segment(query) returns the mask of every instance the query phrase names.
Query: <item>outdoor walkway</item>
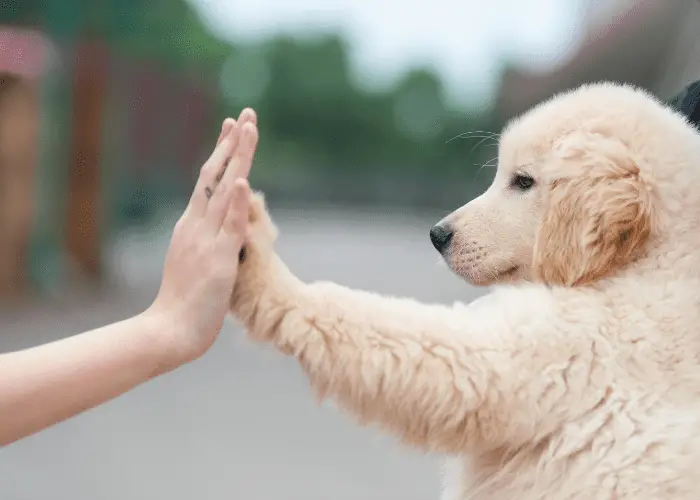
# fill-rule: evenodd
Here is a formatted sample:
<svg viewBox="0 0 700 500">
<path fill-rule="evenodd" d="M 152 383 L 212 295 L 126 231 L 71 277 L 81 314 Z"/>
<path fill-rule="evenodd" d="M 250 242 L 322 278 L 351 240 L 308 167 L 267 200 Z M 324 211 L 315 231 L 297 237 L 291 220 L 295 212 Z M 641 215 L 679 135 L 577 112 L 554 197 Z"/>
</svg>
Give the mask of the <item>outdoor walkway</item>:
<svg viewBox="0 0 700 500">
<path fill-rule="evenodd" d="M 407 449 L 370 428 L 358 428 L 350 418 L 326 404 L 319 406 L 294 360 L 285 358 L 266 347 L 249 344 L 231 321 L 211 351 L 203 359 L 145 385 L 116 400 L 26 440 L 0 450 L 0 497 L 4 500 L 210 500 L 227 499 L 256 500 L 428 500 L 440 498 L 440 460 Z M 438 302 L 473 299 L 477 293 L 449 274 L 430 245 L 427 231 L 438 215 L 418 219 L 385 215 L 295 211 L 276 215 L 281 234 L 279 250 L 292 269 L 305 279 L 329 279 L 351 286 Z M 67 297 L 61 305 L 45 305 L 0 316 L 0 351 L 33 345 L 122 318 L 139 311 L 154 295 L 168 236 L 150 232 L 141 238 L 124 237 L 112 263 L 121 269 L 121 289 L 88 298 Z"/>
</svg>

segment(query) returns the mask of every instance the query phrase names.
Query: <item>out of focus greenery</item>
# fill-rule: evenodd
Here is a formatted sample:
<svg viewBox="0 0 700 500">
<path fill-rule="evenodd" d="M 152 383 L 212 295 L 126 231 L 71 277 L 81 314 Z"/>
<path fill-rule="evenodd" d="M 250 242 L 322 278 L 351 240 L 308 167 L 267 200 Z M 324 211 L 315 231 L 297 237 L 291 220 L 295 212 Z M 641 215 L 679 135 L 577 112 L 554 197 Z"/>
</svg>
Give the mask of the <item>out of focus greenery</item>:
<svg viewBox="0 0 700 500">
<path fill-rule="evenodd" d="M 119 56 L 157 62 L 175 73 L 192 74 L 212 84 L 219 113 L 211 123 L 211 137 L 216 137 L 221 117 L 236 114 L 243 106 L 252 106 L 258 111 L 261 134 L 257 165 L 255 173 L 265 185 L 279 185 L 280 189 L 291 189 L 288 184 L 313 184 L 313 179 L 320 179 L 327 198 L 341 197 L 345 194 L 363 191 L 370 184 L 377 196 L 403 191 L 409 199 L 427 191 L 426 182 L 447 183 L 455 190 L 454 179 L 472 187 L 479 166 L 494 152 L 475 146 L 480 137 L 467 141 L 448 141 L 468 131 L 496 129 L 489 116 L 473 110 L 457 108 L 446 99 L 439 75 L 427 69 L 417 69 L 406 75 L 391 88 L 371 91 L 355 83 L 349 65 L 349 50 L 341 36 L 333 36 L 299 39 L 281 36 L 260 43 L 232 44 L 218 39 L 208 31 L 193 8 L 183 0 L 7 0 L 1 11 L 0 23 L 23 25 L 45 22 L 49 7 L 80 3 L 81 37 L 99 37 Z"/>
</svg>

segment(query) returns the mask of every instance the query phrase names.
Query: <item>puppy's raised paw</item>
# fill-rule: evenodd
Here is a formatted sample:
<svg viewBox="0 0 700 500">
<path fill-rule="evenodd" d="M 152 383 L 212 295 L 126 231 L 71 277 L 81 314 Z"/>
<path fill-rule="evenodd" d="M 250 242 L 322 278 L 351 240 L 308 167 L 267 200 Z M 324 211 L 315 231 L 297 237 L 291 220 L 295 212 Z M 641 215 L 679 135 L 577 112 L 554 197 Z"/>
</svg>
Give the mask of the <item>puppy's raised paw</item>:
<svg viewBox="0 0 700 500">
<path fill-rule="evenodd" d="M 267 210 L 264 196 L 262 192 L 252 192 L 249 208 L 249 221 L 245 244 L 239 255 L 239 261 L 244 262 L 248 257 L 265 259 L 273 252 L 274 243 L 277 238 L 278 232 Z"/>
<path fill-rule="evenodd" d="M 252 192 L 249 213 L 249 223 L 253 238 L 266 241 L 273 245 L 277 237 L 277 230 L 267 210 L 264 196 L 262 192 Z"/>
<path fill-rule="evenodd" d="M 237 278 L 231 298 L 231 312 L 246 323 L 252 321 L 256 314 L 260 297 L 276 280 L 276 267 L 271 264 L 275 261 L 274 246 L 278 233 L 267 210 L 263 194 L 255 191 L 251 196 L 249 207 L 248 227 L 243 248 L 239 257 L 240 264 Z"/>
</svg>

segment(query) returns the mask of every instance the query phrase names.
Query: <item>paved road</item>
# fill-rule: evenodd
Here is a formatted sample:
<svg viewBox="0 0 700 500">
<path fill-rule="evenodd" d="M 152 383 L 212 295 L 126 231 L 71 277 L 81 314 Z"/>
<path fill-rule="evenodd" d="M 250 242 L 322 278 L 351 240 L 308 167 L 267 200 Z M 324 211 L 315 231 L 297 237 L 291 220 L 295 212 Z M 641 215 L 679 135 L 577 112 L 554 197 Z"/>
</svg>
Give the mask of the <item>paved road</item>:
<svg viewBox="0 0 700 500">
<path fill-rule="evenodd" d="M 265 347 L 248 344 L 234 324 L 228 324 L 214 347 L 203 359 L 145 385 L 116 400 L 30 438 L 0 450 L 0 498 L 4 500 L 183 500 L 187 499 L 310 500 L 438 499 L 440 486 L 439 457 L 425 457 L 368 428 L 361 428 L 327 403 L 319 407 L 296 364 Z M 297 211 L 275 214 L 281 230 L 279 250 L 292 269 L 305 279 L 330 279 L 354 287 L 414 297 L 435 302 L 473 299 L 478 293 L 450 275 L 438 259 L 427 238 L 428 229 L 437 216 L 414 217 L 369 213 Z M 6 351 L 43 342 L 134 313 L 154 294 L 167 237 L 153 233 L 123 238 L 114 253 L 113 266 L 119 268 L 120 290 L 85 299 L 76 298 L 0 316 L 0 350 Z"/>
</svg>

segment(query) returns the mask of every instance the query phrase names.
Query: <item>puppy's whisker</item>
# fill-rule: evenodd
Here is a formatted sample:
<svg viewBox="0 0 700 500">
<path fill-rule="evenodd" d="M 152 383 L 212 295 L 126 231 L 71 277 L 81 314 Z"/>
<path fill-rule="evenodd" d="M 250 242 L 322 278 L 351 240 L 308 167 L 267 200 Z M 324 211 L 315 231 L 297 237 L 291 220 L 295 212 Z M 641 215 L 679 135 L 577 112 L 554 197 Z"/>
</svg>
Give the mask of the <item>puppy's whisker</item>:
<svg viewBox="0 0 700 500">
<path fill-rule="evenodd" d="M 481 138 L 485 138 L 496 139 L 500 138 L 500 134 L 495 133 L 493 132 L 477 130 L 478 131 L 471 131 L 462 133 L 455 136 L 447 140 L 446 144 L 456 139 L 467 138 L 474 138 L 472 137 Z"/>
<path fill-rule="evenodd" d="M 491 167 L 495 166 L 490 163 L 497 160 L 497 156 L 493 158 L 484 163 L 478 168 L 473 177 L 472 181 L 473 183 L 476 178 L 478 174 L 479 175 L 484 168 L 488 166 Z"/>
<path fill-rule="evenodd" d="M 479 171 L 487 166 L 490 167 L 496 166 L 491 162 L 496 162 L 497 165 L 498 157 L 495 157 L 491 159 L 482 164 L 479 170 Z"/>
<path fill-rule="evenodd" d="M 498 279 L 498 273 L 494 270 L 492 266 L 486 266 L 485 268 L 490 275 L 491 275 L 492 281 L 496 282 Z"/>
<path fill-rule="evenodd" d="M 478 134 L 483 135 L 487 135 L 495 137 L 500 137 L 500 134 L 491 131 L 479 130 L 472 130 L 474 131 L 469 131 L 459 134 L 454 138 L 463 137 L 467 137 Z"/>
<path fill-rule="evenodd" d="M 477 148 L 481 145 L 485 143 L 484 142 L 492 138 L 488 137 L 484 137 L 475 145 L 471 149 L 469 154 L 471 155 L 474 151 Z M 486 144 L 489 145 L 497 145 L 497 142 L 496 142 L 492 144 Z"/>
</svg>

